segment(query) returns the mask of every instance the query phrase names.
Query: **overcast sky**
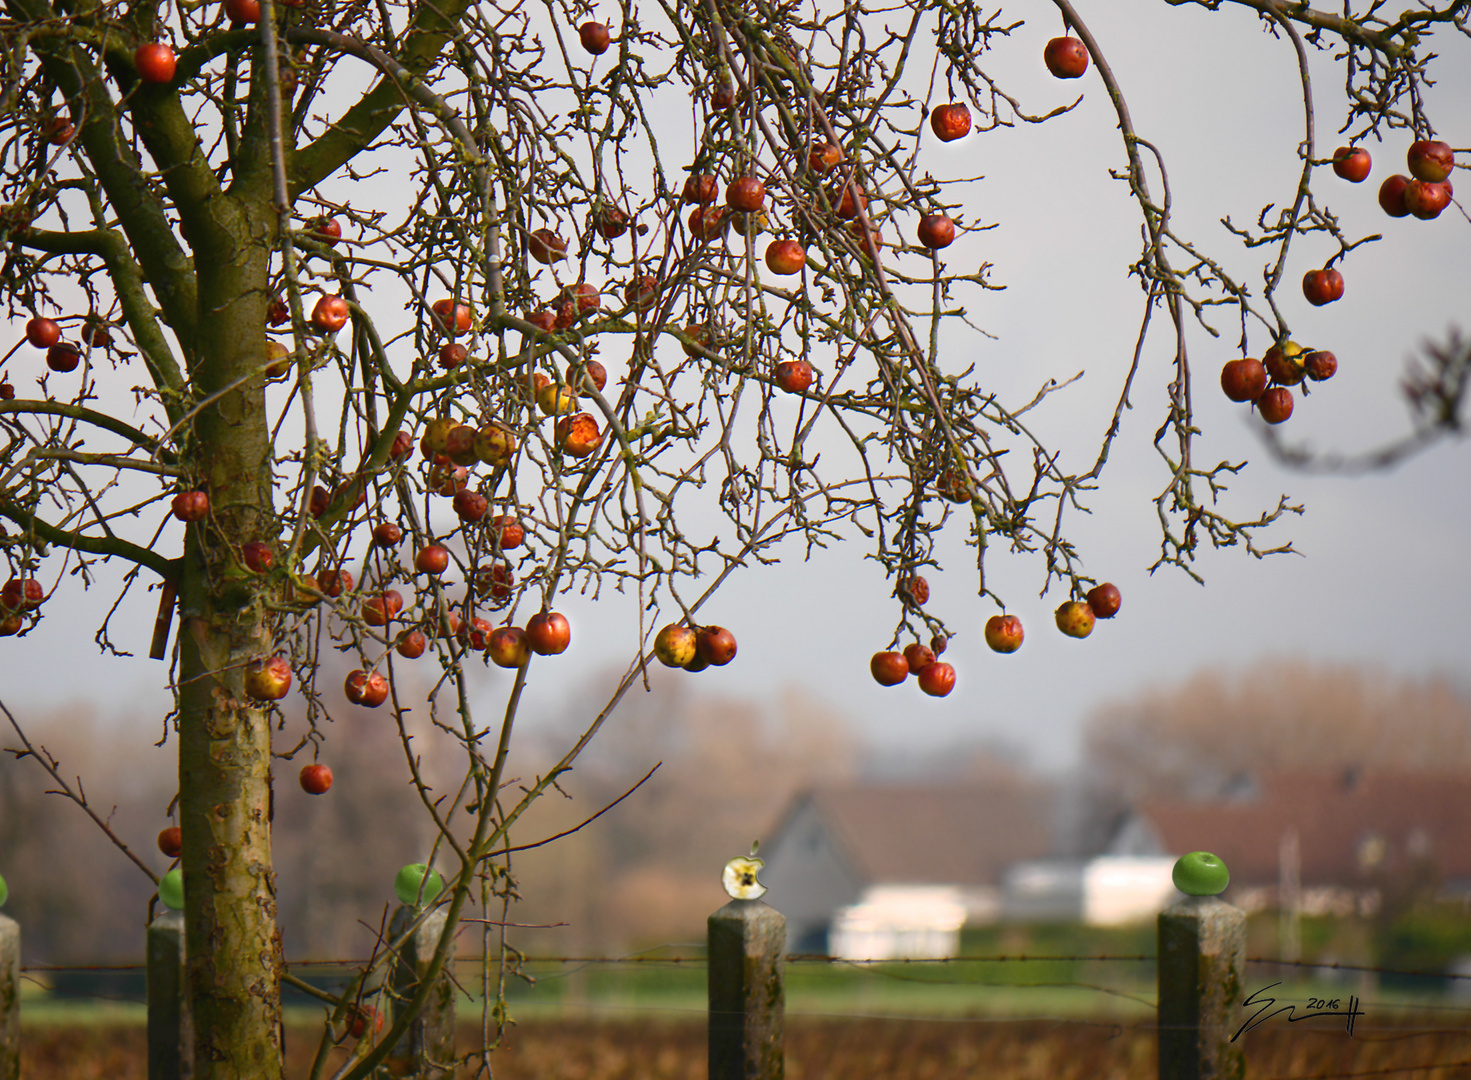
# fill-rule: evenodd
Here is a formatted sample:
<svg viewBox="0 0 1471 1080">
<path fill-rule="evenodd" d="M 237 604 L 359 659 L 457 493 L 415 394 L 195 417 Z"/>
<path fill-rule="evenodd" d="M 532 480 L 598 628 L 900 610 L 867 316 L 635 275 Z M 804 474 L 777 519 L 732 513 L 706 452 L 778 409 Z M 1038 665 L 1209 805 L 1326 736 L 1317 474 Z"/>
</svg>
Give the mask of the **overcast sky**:
<svg viewBox="0 0 1471 1080">
<path fill-rule="evenodd" d="M 1271 463 L 1245 410 L 1222 397 L 1216 375 L 1235 350 L 1235 327 L 1222 317 L 1222 340 L 1191 328 L 1201 460 L 1251 460 L 1224 498 L 1225 513 L 1251 518 L 1286 493 L 1307 511 L 1274 527 L 1264 546 L 1291 542 L 1300 553 L 1256 561 L 1241 550 L 1201 553 L 1202 587 L 1172 568 L 1149 574 L 1160 544 L 1152 500 L 1168 477 L 1150 442 L 1163 417 L 1171 338 L 1156 329 L 1121 438 L 1086 518 L 1071 522 L 1087 573 L 1120 586 L 1123 610 L 1082 642 L 1062 637 L 1051 624 L 1060 593 L 1039 597 L 1043 571 L 1036 559 L 993 554 L 987 572 L 1026 627 L 1026 645 L 1012 657 L 989 653 L 980 632 L 996 605 L 976 599 L 974 561 L 959 529 L 942 551 L 947 571 L 930 574 L 931 604 L 954 628 L 955 693 L 932 701 L 910 683 L 884 690 L 868 677 L 869 655 L 887 645 L 895 618 L 888 583 L 854 540 L 803 561 L 795 544 L 781 566 L 746 570 L 702 614 L 736 633 L 741 651 L 732 665 L 693 676 L 712 693 L 771 698 L 792 683 L 837 706 L 880 748 L 919 750 L 970 737 L 1012 744 L 1049 771 L 1075 763 L 1081 723 L 1102 701 L 1184 678 L 1202 667 L 1246 668 L 1267 659 L 1301 656 L 1417 674 L 1464 672 L 1471 639 L 1468 557 L 1471 451 L 1464 442 L 1442 445 L 1387 473 L 1357 478 L 1303 476 Z M 1137 335 L 1141 295 L 1125 269 L 1138 256 L 1139 214 L 1109 170 L 1125 163 L 1112 112 L 1095 71 L 1066 84 L 1048 76 L 1040 56 L 1059 21 L 1039 16 L 1002 45 L 989 72 L 1033 114 L 1085 94 L 1079 109 L 1040 127 L 998 132 L 927 150 L 937 176 L 985 175 L 966 191 L 968 218 L 1000 222 L 965 250 L 989 261 L 1005 291 L 971 299 L 971 314 L 995 339 L 952 327 L 943 340 L 947 370 L 974 364 L 982 381 L 1013 402 L 1024 400 L 1047 378 L 1087 374 L 1036 412 L 1033 422 L 1085 472 L 1107 424 Z M 1263 257 L 1230 240 L 1218 219 L 1252 222 L 1263 205 L 1288 200 L 1296 182 L 1302 112 L 1291 45 L 1266 37 L 1251 12 L 1228 5 L 1218 14 L 1146 0 L 1098 0 L 1079 5 L 1126 92 L 1138 131 L 1161 147 L 1170 170 L 1178 228 L 1226 260 L 1234 275 L 1259 287 Z M 1386 218 L 1374 199 L 1381 178 L 1404 169 L 1407 133 L 1375 145 L 1371 180 L 1355 187 L 1322 170 L 1315 188 L 1351 236 L 1385 234 L 1347 260 L 1345 299 L 1315 311 L 1290 284 L 1278 294 L 1298 339 L 1337 353 L 1340 373 L 1303 402 L 1281 432 L 1289 442 L 1353 451 L 1396 436 L 1408 427 L 1398 379 L 1422 342 L 1466 325 L 1468 221 L 1453 207 L 1435 222 Z M 47 604 L 45 620 L 25 640 L 0 639 L 0 697 L 22 716 L 80 698 L 156 737 L 158 715 L 168 707 L 163 664 L 146 659 L 155 600 L 138 594 L 114 615 L 112 636 L 137 659 L 102 658 L 91 637 L 116 590 L 105 584 L 87 594 L 68 588 Z M 573 622 L 572 648 L 533 667 L 530 714 L 557 710 L 586 670 L 627 663 L 637 647 L 633 606 L 613 595 L 595 607 L 571 596 L 560 606 Z M 1427 111 L 1451 145 L 1470 146 L 1471 69 L 1465 40 L 1443 33 L 1430 48 L 1443 54 Z M 1343 117 L 1340 76 L 1326 56 L 1315 58 L 1320 155 L 1332 152 Z M 1296 240 L 1284 279 L 1291 284 L 1332 253 L 1331 245 L 1315 237 Z M 490 688 L 510 680 L 492 669 Z M 1268 344 L 1257 331 L 1252 355 Z"/>
</svg>

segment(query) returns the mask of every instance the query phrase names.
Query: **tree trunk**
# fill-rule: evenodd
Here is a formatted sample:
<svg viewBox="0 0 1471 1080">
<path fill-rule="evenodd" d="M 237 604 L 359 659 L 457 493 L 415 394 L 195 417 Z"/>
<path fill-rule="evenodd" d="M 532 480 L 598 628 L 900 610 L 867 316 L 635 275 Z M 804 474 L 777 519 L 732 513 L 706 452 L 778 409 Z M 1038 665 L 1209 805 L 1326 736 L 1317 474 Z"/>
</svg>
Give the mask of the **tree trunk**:
<svg viewBox="0 0 1471 1080">
<path fill-rule="evenodd" d="M 198 413 L 188 454 L 211 498 L 212 519 L 190 530 L 180 578 L 180 742 L 179 773 L 190 995 L 195 1023 L 195 1075 L 201 1080 L 274 1080 L 282 1075 L 280 984 L 282 961 L 271 847 L 271 733 L 268 713 L 243 693 L 243 673 L 249 660 L 272 654 L 275 619 L 265 605 L 280 586 L 247 571 L 239 560 L 240 545 L 249 540 L 279 541 L 271 497 L 271 452 L 262 375 L 225 389 L 263 361 L 270 223 L 241 209 L 237 220 L 222 222 L 234 243 L 193 237 L 199 285 L 199 328 L 193 355 L 187 355 L 198 398 L 224 390 L 222 397 Z"/>
</svg>

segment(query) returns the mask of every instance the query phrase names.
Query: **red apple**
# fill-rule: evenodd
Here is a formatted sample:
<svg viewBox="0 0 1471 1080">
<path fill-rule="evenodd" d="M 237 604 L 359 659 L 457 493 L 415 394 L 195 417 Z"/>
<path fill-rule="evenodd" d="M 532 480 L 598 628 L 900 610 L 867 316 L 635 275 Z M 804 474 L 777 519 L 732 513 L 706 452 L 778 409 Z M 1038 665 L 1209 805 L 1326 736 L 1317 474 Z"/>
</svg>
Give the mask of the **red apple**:
<svg viewBox="0 0 1471 1080">
<path fill-rule="evenodd" d="M 487 644 L 487 652 L 493 663 L 504 668 L 518 668 L 525 665 L 529 659 L 530 650 L 525 631 L 515 626 L 502 626 L 494 630 L 489 636 Z"/>
<path fill-rule="evenodd" d="M 178 858 L 182 850 L 182 832 L 180 826 L 171 826 L 162 830 L 157 836 L 157 845 L 159 849 L 167 858 L 172 859 Z"/>
<path fill-rule="evenodd" d="M 458 343 L 450 342 L 441 347 L 438 354 L 438 361 L 441 368 L 447 371 L 456 369 L 468 359 L 468 351 L 465 346 Z"/>
<path fill-rule="evenodd" d="M 418 572 L 436 576 L 445 572 L 449 565 L 450 557 L 448 550 L 441 545 L 435 544 L 424 545 L 415 555 L 415 567 Z"/>
<path fill-rule="evenodd" d="M 850 221 L 856 219 L 860 209 L 866 209 L 866 197 L 856 187 L 853 183 L 849 181 L 837 194 L 835 214 L 840 220 Z"/>
<path fill-rule="evenodd" d="M 80 337 L 83 343 L 94 348 L 108 348 L 111 343 L 111 335 L 106 325 L 94 316 L 89 316 L 80 331 Z"/>
<path fill-rule="evenodd" d="M 488 501 L 485 496 L 468 488 L 464 488 L 454 494 L 452 506 L 456 513 L 462 521 L 474 523 L 481 520 L 485 515 L 488 509 Z"/>
<path fill-rule="evenodd" d="M 938 657 L 944 653 L 948 647 L 948 640 L 944 635 L 936 635 L 932 636 L 930 647 L 933 654 Z"/>
<path fill-rule="evenodd" d="M 1404 204 L 1407 210 L 1419 219 L 1428 220 L 1436 218 L 1449 205 L 1452 198 L 1452 188 L 1449 182 L 1431 182 L 1417 179 L 1410 181 L 1404 192 Z"/>
<path fill-rule="evenodd" d="M 450 458 L 453 463 L 460 466 L 474 465 L 479 459 L 475 449 L 477 430 L 465 424 L 457 424 L 446 434 L 444 455 Z"/>
<path fill-rule="evenodd" d="M 381 522 L 374 526 L 371 534 L 373 543 L 381 547 L 392 547 L 398 544 L 402 538 L 402 531 L 396 523 L 390 522 Z"/>
<path fill-rule="evenodd" d="M 539 655 L 556 655 L 564 651 L 570 643 L 570 626 L 566 618 L 558 612 L 534 614 L 528 621 L 525 630 L 527 641 L 531 649 Z"/>
<path fill-rule="evenodd" d="M 441 298 L 430 305 L 434 324 L 441 332 L 455 335 L 467 333 L 472 328 L 473 316 L 471 308 L 465 304 L 456 302 L 450 298 Z"/>
<path fill-rule="evenodd" d="M 554 436 L 557 443 L 564 453 L 578 459 L 586 458 L 595 453 L 601 443 L 603 435 L 595 419 L 591 414 L 583 412 L 559 419 L 555 425 Z"/>
<path fill-rule="evenodd" d="M 1117 587 L 1110 583 L 1101 583 L 1086 594 L 1087 602 L 1095 617 L 1100 619 L 1111 618 L 1119 611 L 1121 604 L 1121 594 Z"/>
<path fill-rule="evenodd" d="M 225 0 L 224 11 L 232 23 L 241 24 L 253 24 L 259 21 L 261 11 L 259 0 Z"/>
<path fill-rule="evenodd" d="M 354 576 L 350 571 L 340 568 L 323 569 L 317 576 L 318 589 L 328 597 L 335 598 L 352 589 L 354 584 Z"/>
<path fill-rule="evenodd" d="M 490 520 L 487 524 L 487 533 L 503 552 L 520 547 L 524 540 L 525 530 L 519 519 L 512 515 L 501 515 Z"/>
<path fill-rule="evenodd" d="M 954 240 L 956 231 L 953 221 L 943 214 L 927 214 L 921 218 L 917 231 L 917 238 L 922 246 L 932 249 L 939 249 L 949 246 Z"/>
<path fill-rule="evenodd" d="M 321 764 L 308 764 L 301 769 L 299 775 L 299 784 L 304 791 L 313 795 L 320 795 L 325 793 L 330 789 L 333 779 L 332 770 L 328 766 Z"/>
<path fill-rule="evenodd" d="M 1293 409 L 1293 400 L 1290 390 L 1283 386 L 1277 386 L 1264 392 L 1256 404 L 1262 418 L 1269 424 L 1280 424 L 1291 416 Z"/>
<path fill-rule="evenodd" d="M 42 127 L 42 132 L 51 146 L 62 146 L 71 141 L 75 134 L 75 128 L 72 122 L 65 116 L 56 116 L 49 119 Z"/>
<path fill-rule="evenodd" d="M 935 662 L 935 657 L 933 651 L 925 645 L 915 642 L 905 647 L 902 654 L 911 673 L 918 674 L 927 666 Z"/>
<path fill-rule="evenodd" d="M 954 688 L 956 676 L 953 666 L 948 663 L 936 661 L 929 664 L 918 673 L 918 682 L 921 690 L 930 696 L 941 697 L 947 696 Z"/>
<path fill-rule="evenodd" d="M 774 381 L 779 388 L 789 393 L 802 394 L 811 387 L 815 377 L 811 364 L 804 360 L 787 360 L 778 364 L 774 371 Z"/>
<path fill-rule="evenodd" d="M 390 458 L 397 459 L 407 456 L 413 451 L 413 440 L 411 434 L 405 430 L 400 430 L 396 433 L 390 448 Z"/>
<path fill-rule="evenodd" d="M 493 625 L 486 620 L 478 617 L 472 617 L 468 624 L 461 624 L 457 616 L 451 614 L 452 632 L 464 647 L 476 652 L 483 652 L 488 648 L 490 637 L 494 629 Z"/>
<path fill-rule="evenodd" d="M 309 223 L 310 236 L 329 247 L 335 247 L 342 237 L 342 230 L 341 225 L 336 218 L 329 215 L 323 215 Z"/>
<path fill-rule="evenodd" d="M 388 698 L 390 688 L 387 679 L 376 671 L 366 671 L 358 669 L 349 673 L 344 684 L 344 694 L 350 702 L 369 708 L 377 708 Z"/>
<path fill-rule="evenodd" d="M 1229 399 L 1236 402 L 1255 401 L 1266 387 L 1268 379 L 1268 375 L 1261 361 L 1253 358 L 1242 358 L 1227 362 L 1222 371 L 1221 384 L 1224 392 Z"/>
<path fill-rule="evenodd" d="M 7 380 L 0 380 L 0 400 L 13 400 L 15 397 L 15 391 L 13 385 Z"/>
<path fill-rule="evenodd" d="M 1044 62 L 1051 73 L 1056 77 L 1062 79 L 1072 79 L 1080 77 L 1086 72 L 1089 64 L 1089 56 L 1086 48 L 1082 41 L 1069 35 L 1050 40 L 1044 50 Z"/>
<path fill-rule="evenodd" d="M 842 148 L 836 144 L 829 142 L 825 142 L 818 144 L 813 144 L 809 147 L 807 161 L 809 170 L 819 174 L 826 173 L 841 163 L 844 157 Z"/>
<path fill-rule="evenodd" d="M 0 612 L 0 637 L 13 636 L 19 633 L 24 625 L 24 618 L 18 613 L 6 615 Z"/>
<path fill-rule="evenodd" d="M 475 578 L 475 591 L 481 596 L 487 598 L 493 610 L 504 607 L 512 598 L 515 581 L 515 575 L 509 563 L 498 562 L 487 568 L 480 569 Z"/>
<path fill-rule="evenodd" d="M 616 239 L 625 233 L 629 226 L 629 216 L 623 211 L 615 207 L 605 207 L 595 215 L 595 227 L 600 236 L 606 239 Z"/>
<path fill-rule="evenodd" d="M 722 206 L 696 206 L 691 212 L 688 219 L 688 225 L 692 238 L 699 243 L 717 239 L 722 236 L 729 225 L 729 209 Z"/>
<path fill-rule="evenodd" d="M 47 352 L 46 361 L 47 365 L 51 370 L 61 373 L 65 373 L 75 370 L 80 364 L 82 357 L 81 351 L 75 346 L 65 342 L 61 342 L 50 347 Z"/>
<path fill-rule="evenodd" d="M 1330 351 L 1322 350 L 1318 350 L 1307 353 L 1304 357 L 1304 368 L 1308 377 L 1315 381 L 1323 381 L 1332 377 L 1336 372 L 1338 366 L 1335 354 Z"/>
<path fill-rule="evenodd" d="M 936 478 L 935 489 L 945 499 L 954 503 L 968 503 L 972 501 L 972 493 L 970 480 L 964 471 L 956 469 L 946 469 Z"/>
<path fill-rule="evenodd" d="M 313 489 L 308 501 L 308 512 L 314 518 L 321 518 L 327 511 L 330 505 L 331 497 L 328 491 L 319 485 L 313 487 Z"/>
<path fill-rule="evenodd" d="M 1021 647 L 1024 639 L 1023 625 L 1016 615 L 1004 614 L 992 616 L 987 622 L 984 631 L 984 635 L 987 645 L 994 651 L 1005 654 L 1013 653 Z"/>
<path fill-rule="evenodd" d="M 425 634 L 417 629 L 410 629 L 405 631 L 400 635 L 395 647 L 400 656 L 409 659 L 416 659 L 422 656 L 427 648 L 427 639 Z"/>
<path fill-rule="evenodd" d="M 289 321 L 291 317 L 289 305 L 281 297 L 274 297 L 269 304 L 267 311 L 267 322 L 269 326 L 278 327 Z"/>
<path fill-rule="evenodd" d="M 377 595 L 366 598 L 361 605 L 360 612 L 365 623 L 370 626 L 386 626 L 391 619 L 401 611 L 403 604 L 403 597 L 397 590 L 389 589 Z"/>
<path fill-rule="evenodd" d="M 62 335 L 61 326 L 53 319 L 42 317 L 35 317 L 26 322 L 25 335 L 27 342 L 36 348 L 48 349 L 60 342 Z"/>
<path fill-rule="evenodd" d="M 1055 614 L 1055 620 L 1058 627 L 1064 634 L 1077 638 L 1085 638 L 1092 632 L 1095 622 L 1095 616 L 1089 604 L 1084 601 L 1070 600 L 1060 605 Z"/>
<path fill-rule="evenodd" d="M 686 204 L 707 204 L 714 203 L 718 196 L 719 187 L 717 178 L 707 174 L 692 174 L 686 180 L 683 186 L 681 197 L 681 201 Z"/>
<path fill-rule="evenodd" d="M 923 576 L 915 575 L 910 577 L 902 578 L 897 582 L 897 593 L 901 599 L 912 603 L 916 606 L 923 606 L 928 600 L 930 596 L 930 589 L 927 581 Z"/>
<path fill-rule="evenodd" d="M 245 693 L 255 700 L 262 701 L 280 700 L 289 692 L 292 681 L 292 674 L 289 662 L 285 656 L 278 655 L 268 659 L 260 658 L 251 661 L 246 667 L 243 680 Z"/>
<path fill-rule="evenodd" d="M 1323 306 L 1342 297 L 1344 289 L 1344 282 L 1340 272 L 1331 267 L 1319 270 L 1310 270 L 1304 276 L 1302 285 L 1305 298 L 1315 306 Z"/>
<path fill-rule="evenodd" d="M 340 296 L 323 295 L 315 304 L 311 317 L 312 325 L 321 333 L 335 333 L 345 327 L 350 315 L 350 308 L 348 302 Z"/>
<path fill-rule="evenodd" d="M 579 29 L 579 36 L 581 44 L 586 51 L 594 55 L 599 55 L 607 51 L 611 42 L 611 37 L 609 29 L 605 24 L 593 21 L 589 21 L 582 24 Z"/>
<path fill-rule="evenodd" d="M 249 541 L 241 546 L 241 561 L 251 571 L 257 573 L 264 573 L 270 570 L 274 564 L 274 552 L 267 543 L 260 541 Z"/>
<path fill-rule="evenodd" d="M 1332 168 L 1336 175 L 1353 183 L 1362 182 L 1370 174 L 1372 163 L 1371 156 L 1367 150 L 1361 147 L 1338 147 L 1334 153 Z"/>
<path fill-rule="evenodd" d="M 0 590 L 0 608 L 13 612 L 38 609 L 46 598 L 44 589 L 41 583 L 32 578 L 10 578 Z"/>
<path fill-rule="evenodd" d="M 208 516 L 210 506 L 207 492 L 195 490 L 182 492 L 175 495 L 171 502 L 171 511 L 174 517 L 183 522 L 197 522 Z"/>
<path fill-rule="evenodd" d="M 1407 153 L 1407 165 L 1412 176 L 1423 181 L 1438 183 L 1450 176 L 1454 167 L 1454 155 L 1451 147 L 1442 141 L 1420 140 L 1411 145 Z"/>
<path fill-rule="evenodd" d="M 468 468 L 455 466 L 445 457 L 443 463 L 436 463 L 429 470 L 426 482 L 430 491 L 441 496 L 453 498 L 465 490 L 469 479 Z"/>
<path fill-rule="evenodd" d="M 1405 192 L 1410 182 L 1409 178 L 1399 175 L 1394 175 L 1383 181 L 1378 194 L 1378 201 L 1386 213 L 1393 217 L 1403 217 L 1411 213 L 1405 204 Z"/>
<path fill-rule="evenodd" d="M 630 281 L 625 288 L 625 300 L 632 307 L 639 311 L 643 311 L 652 307 L 657 299 L 659 288 L 659 279 L 653 275 L 646 274 L 637 277 Z"/>
<path fill-rule="evenodd" d="M 160 84 L 171 82 L 175 74 L 177 63 L 175 54 L 171 47 L 163 43 L 151 42 L 143 45 L 136 50 L 134 57 L 135 66 L 140 80 L 145 83 Z"/>
<path fill-rule="evenodd" d="M 909 667 L 903 655 L 899 652 L 887 651 L 875 653 L 870 660 L 870 669 L 873 677 L 881 686 L 892 686 L 903 682 L 909 674 Z"/>
<path fill-rule="evenodd" d="M 971 132 L 972 124 L 969 109 L 964 103 L 951 103 L 939 106 L 931 113 L 930 119 L 932 130 L 944 142 L 954 141 L 963 138 Z"/>
<path fill-rule="evenodd" d="M 527 251 L 533 260 L 548 265 L 566 258 L 567 242 L 552 230 L 543 228 L 530 233 L 527 244 Z"/>
<path fill-rule="evenodd" d="M 766 265 L 775 274 L 786 276 L 798 274 L 805 264 L 805 249 L 798 241 L 790 239 L 773 240 L 768 247 L 765 256 Z"/>
<path fill-rule="evenodd" d="M 724 666 L 734 659 L 737 652 L 737 643 L 732 633 L 723 627 L 715 626 L 704 626 L 697 631 L 697 659 L 714 666 Z"/>
<path fill-rule="evenodd" d="M 589 359 L 582 363 L 583 375 L 583 380 L 572 380 L 574 387 L 580 387 L 584 389 L 589 383 L 600 393 L 607 385 L 607 370 L 599 361 Z"/>
<path fill-rule="evenodd" d="M 744 212 L 755 212 L 761 210 L 764 204 L 765 186 L 761 180 L 748 176 L 743 176 L 736 179 L 727 187 L 726 198 L 728 206 L 734 210 Z"/>
</svg>

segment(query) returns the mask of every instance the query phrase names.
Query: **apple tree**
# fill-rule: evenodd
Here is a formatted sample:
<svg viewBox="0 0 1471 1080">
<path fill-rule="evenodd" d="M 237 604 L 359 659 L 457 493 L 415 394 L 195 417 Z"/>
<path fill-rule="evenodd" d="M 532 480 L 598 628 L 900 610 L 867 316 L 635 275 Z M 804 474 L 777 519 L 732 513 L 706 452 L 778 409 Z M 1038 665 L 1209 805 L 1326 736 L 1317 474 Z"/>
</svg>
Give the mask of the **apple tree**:
<svg viewBox="0 0 1471 1080">
<path fill-rule="evenodd" d="M 1357 248 L 1314 187 L 1329 169 L 1352 181 L 1360 143 L 1400 130 L 1415 146 L 1408 177 L 1384 184 L 1387 212 L 1432 217 L 1450 204 L 1453 157 L 1424 110 L 1432 33 L 1465 34 L 1465 0 L 1436 0 L 1391 18 L 1376 2 L 1339 13 L 1271 0 L 1195 0 L 1221 19 L 1259 19 L 1301 77 L 1306 115 L 1298 181 L 1278 210 L 1234 231 L 1244 249 L 1268 255 L 1260 283 L 1231 275 L 1228 257 L 1178 230 L 1162 154 L 1131 118 L 1122 74 L 1069 0 L 1046 8 L 1054 39 L 1036 61 L 1111 101 L 1122 141 L 1111 167 L 1137 203 L 1143 247 L 1120 258 L 1141 289 L 1139 334 L 1109 375 L 1119 405 L 1088 461 L 1069 464 L 1029 423 L 1057 386 L 1006 402 L 940 344 L 974 328 L 964 304 L 994 286 L 964 181 L 936 163 L 942 145 L 1046 120 L 989 73 L 1025 37 L 1023 20 L 970 2 L 824 5 L 685 0 L 593 9 L 585 3 L 215 0 L 5 0 L 0 96 L 0 283 L 18 339 L 0 362 L 0 515 L 9 582 L 0 598 L 0 635 L 43 632 L 46 598 L 106 560 L 129 565 L 125 586 L 158 591 L 154 650 L 175 693 L 183 882 L 199 1077 L 279 1076 L 282 960 L 274 908 L 270 829 L 272 763 L 315 756 L 347 702 L 381 708 L 403 724 L 403 668 L 428 665 L 436 735 L 459 742 L 466 770 L 458 789 L 433 790 L 405 737 L 405 769 L 437 827 L 449 931 L 477 907 L 492 918 L 514 887 L 501 863 L 517 818 L 577 756 L 653 658 L 693 671 L 734 658 L 735 636 L 702 620 L 704 602 L 733 574 L 792 540 L 810 552 L 845 536 L 865 544 L 892 579 L 896 631 L 915 651 L 875 662 L 875 677 L 946 695 L 954 682 L 922 576 L 945 530 L 968 534 L 983 597 L 988 549 L 1028 554 L 1065 597 L 1058 625 L 1081 636 L 1118 601 L 1084 573 L 1068 528 L 1104 472 L 1150 331 L 1163 324 L 1175 357 L 1155 441 L 1164 461 L 1160 561 L 1187 571 L 1201 541 L 1269 553 L 1257 538 L 1290 504 L 1238 511 L 1217 502 L 1235 465 L 1200 460 L 1193 394 L 1217 392 L 1217 372 L 1192 370 L 1186 331 L 1239 322 L 1241 362 L 1222 387 L 1273 423 L 1290 414 L 1294 393 L 1334 374 L 1333 355 L 1297 349 L 1279 301 L 1294 239 L 1327 233 L 1339 252 L 1302 284 L 1314 304 L 1342 292 L 1337 266 Z M 553 663 L 573 630 L 556 610 L 559 595 L 635 594 L 634 662 L 554 770 L 505 798 L 514 723 L 529 666 Z M 1415 388 L 1427 433 L 1457 424 L 1468 350 L 1454 343 Z M 1309 54 L 1329 53 L 1341 67 L 1342 150 L 1315 133 Z M 466 669 L 493 662 L 515 676 L 493 707 L 467 693 Z M 409 1021 L 412 1005 L 347 1074 L 368 1076 Z M 310 736 L 293 746 L 278 737 L 281 702 L 305 711 Z M 336 649 L 355 659 L 345 686 L 324 685 L 321 660 Z M 330 779 L 315 769 L 301 783 L 326 792 Z"/>
</svg>

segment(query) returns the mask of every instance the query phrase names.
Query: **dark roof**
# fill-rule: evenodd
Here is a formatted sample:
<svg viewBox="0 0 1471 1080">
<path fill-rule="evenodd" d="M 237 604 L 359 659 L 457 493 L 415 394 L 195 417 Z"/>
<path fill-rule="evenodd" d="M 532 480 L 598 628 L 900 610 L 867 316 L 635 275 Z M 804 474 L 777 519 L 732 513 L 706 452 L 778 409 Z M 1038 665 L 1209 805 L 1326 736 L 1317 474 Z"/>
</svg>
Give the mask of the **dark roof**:
<svg viewBox="0 0 1471 1080">
<path fill-rule="evenodd" d="M 1297 829 L 1302 884 L 1367 884 L 1375 873 L 1393 873 L 1419 858 L 1430 859 L 1443 879 L 1471 879 L 1471 773 L 1379 772 L 1354 770 L 1350 772 L 1260 772 L 1256 795 L 1220 801 L 1144 800 L 1137 811 L 1154 829 L 1168 855 L 1206 849 L 1220 856 L 1231 870 L 1233 881 L 1243 884 L 1270 884 L 1278 882 L 1280 844 L 1287 828 Z M 1375 869 L 1362 865 L 1361 856 L 1372 837 L 1383 842 L 1383 859 Z"/>
<path fill-rule="evenodd" d="M 1052 847 L 1052 793 L 1036 782 L 860 785 L 816 789 L 806 797 L 854 871 L 868 884 L 931 884 L 972 885 L 999 884 L 1002 872 L 1015 861 L 1046 856 Z"/>
</svg>

